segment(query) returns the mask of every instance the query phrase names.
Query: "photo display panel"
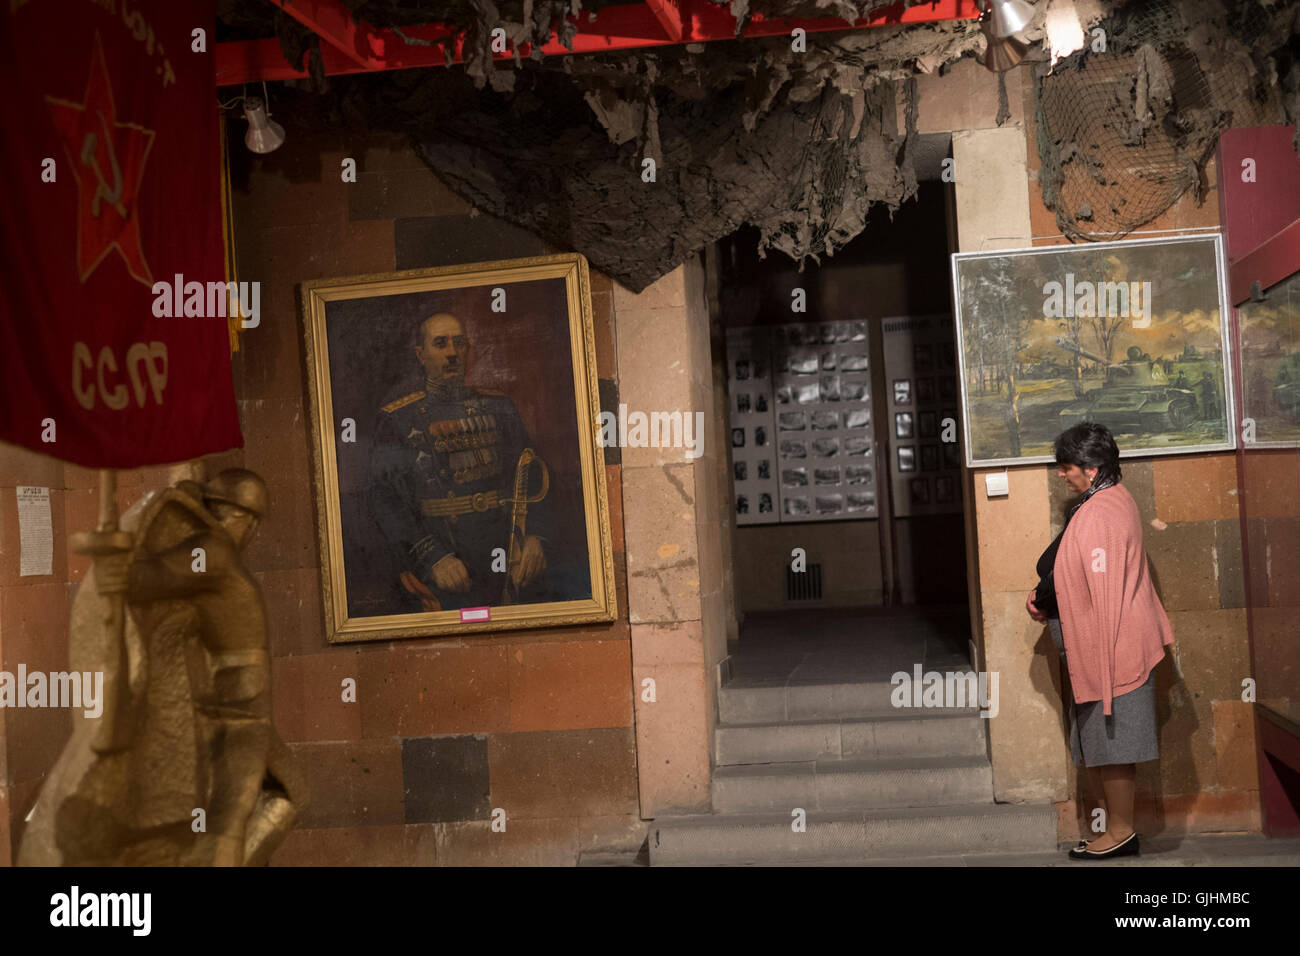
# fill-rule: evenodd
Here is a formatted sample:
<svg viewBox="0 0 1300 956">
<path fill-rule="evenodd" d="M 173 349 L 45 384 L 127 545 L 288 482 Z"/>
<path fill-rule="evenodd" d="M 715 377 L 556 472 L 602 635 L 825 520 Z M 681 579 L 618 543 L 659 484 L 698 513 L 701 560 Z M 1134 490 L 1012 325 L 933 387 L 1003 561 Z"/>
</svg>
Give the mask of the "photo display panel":
<svg viewBox="0 0 1300 956">
<path fill-rule="evenodd" d="M 874 441 L 871 400 L 868 324 L 864 320 L 826 323 L 783 325 L 772 330 L 772 357 L 782 522 L 821 521 L 877 517 Z"/>
<path fill-rule="evenodd" d="M 770 353 L 771 332 L 768 328 L 754 327 L 729 330 L 727 335 L 729 414 L 733 491 L 733 506 L 737 525 L 777 523 L 780 519 Z"/>
<path fill-rule="evenodd" d="M 896 316 L 883 319 L 883 341 L 891 452 L 889 465 L 895 517 L 961 512 L 960 476 L 962 463 L 957 429 L 958 389 L 953 324 L 947 315 L 911 317 Z M 949 419 L 955 424 L 944 431 L 944 421 Z"/>
</svg>

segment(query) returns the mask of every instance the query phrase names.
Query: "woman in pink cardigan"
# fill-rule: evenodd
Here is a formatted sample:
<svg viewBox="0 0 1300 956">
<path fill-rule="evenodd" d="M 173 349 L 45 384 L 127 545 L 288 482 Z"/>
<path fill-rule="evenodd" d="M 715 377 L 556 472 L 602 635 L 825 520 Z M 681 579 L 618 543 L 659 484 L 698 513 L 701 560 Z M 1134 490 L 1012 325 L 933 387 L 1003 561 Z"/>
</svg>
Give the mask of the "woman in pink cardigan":
<svg viewBox="0 0 1300 956">
<path fill-rule="evenodd" d="M 1071 752 L 1076 766 L 1087 767 L 1092 790 L 1105 812 L 1106 830 L 1099 837 L 1070 851 L 1070 858 L 1092 860 L 1139 854 L 1139 839 L 1133 828 L 1136 763 L 1159 758 L 1154 702 L 1154 667 L 1164 658 L 1164 648 L 1174 640 L 1169 621 L 1149 578 L 1140 517 L 1134 499 L 1120 483 L 1119 451 L 1109 430 L 1100 424 L 1083 423 L 1066 430 L 1055 441 L 1055 457 L 1067 486 L 1083 495 L 1068 516 L 1064 530 L 1038 560 L 1039 583 L 1026 600 L 1030 618 L 1050 625 L 1053 639 L 1065 659 L 1072 687 Z"/>
</svg>

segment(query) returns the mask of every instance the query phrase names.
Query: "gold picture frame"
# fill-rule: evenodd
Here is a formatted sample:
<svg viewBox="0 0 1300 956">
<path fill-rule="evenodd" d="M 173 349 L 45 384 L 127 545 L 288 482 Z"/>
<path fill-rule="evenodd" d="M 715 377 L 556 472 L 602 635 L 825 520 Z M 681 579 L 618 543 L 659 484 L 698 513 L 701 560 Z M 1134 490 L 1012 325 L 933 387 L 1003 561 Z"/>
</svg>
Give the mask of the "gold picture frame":
<svg viewBox="0 0 1300 956">
<path fill-rule="evenodd" d="M 616 618 L 612 545 L 603 452 L 597 426 L 600 410 L 588 264 L 584 256 L 572 253 L 303 282 L 300 313 L 307 368 L 315 493 L 326 635 L 331 644 L 609 622 Z M 547 566 L 510 601 L 513 577 L 502 561 L 508 550 L 511 568 L 525 551 L 517 529 L 532 535 L 540 520 L 550 535 L 538 538 Z M 471 583 L 466 593 L 438 589 L 437 556 L 450 548 Z M 379 397 L 381 387 L 406 389 L 396 376 L 409 365 L 425 382 L 407 394 Z M 457 604 L 501 589 L 501 604 Z M 488 567 L 484 562 L 501 527 L 506 529 Z M 461 341 L 469 357 L 442 357 L 454 350 Z M 567 351 L 555 338 L 567 332 Z M 450 315 L 463 327 L 443 326 Z M 515 454 L 526 439 L 528 454 Z M 428 531 L 410 548 L 407 540 Z M 506 392 L 485 386 L 506 383 Z"/>
</svg>

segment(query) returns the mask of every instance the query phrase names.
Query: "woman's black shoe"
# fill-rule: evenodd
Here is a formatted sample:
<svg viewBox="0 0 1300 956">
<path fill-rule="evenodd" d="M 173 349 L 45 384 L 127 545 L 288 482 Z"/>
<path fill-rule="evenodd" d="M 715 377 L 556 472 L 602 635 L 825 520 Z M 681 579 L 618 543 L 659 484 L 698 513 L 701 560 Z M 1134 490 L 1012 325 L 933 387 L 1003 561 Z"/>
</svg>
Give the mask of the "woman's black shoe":
<svg viewBox="0 0 1300 956">
<path fill-rule="evenodd" d="M 1093 851 L 1086 849 L 1086 844 L 1079 848 L 1070 850 L 1068 854 L 1069 858 L 1080 860 L 1104 860 L 1122 856 L 1139 855 L 1140 851 L 1138 835 L 1134 832 L 1122 842 L 1105 851 Z"/>
</svg>

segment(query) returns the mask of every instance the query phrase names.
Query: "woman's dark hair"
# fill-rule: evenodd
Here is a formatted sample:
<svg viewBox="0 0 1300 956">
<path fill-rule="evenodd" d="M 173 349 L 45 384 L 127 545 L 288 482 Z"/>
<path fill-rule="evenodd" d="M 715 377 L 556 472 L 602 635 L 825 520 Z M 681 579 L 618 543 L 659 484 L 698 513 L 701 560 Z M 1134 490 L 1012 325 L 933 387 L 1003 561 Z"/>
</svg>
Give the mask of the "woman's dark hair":
<svg viewBox="0 0 1300 956">
<path fill-rule="evenodd" d="M 1109 480 L 1119 482 L 1122 476 L 1119 460 L 1119 450 L 1111 432 L 1103 425 L 1085 422 L 1073 426 L 1061 433 L 1054 442 L 1055 460 L 1060 465 L 1075 465 L 1081 468 L 1098 468 L 1097 482 Z"/>
</svg>

